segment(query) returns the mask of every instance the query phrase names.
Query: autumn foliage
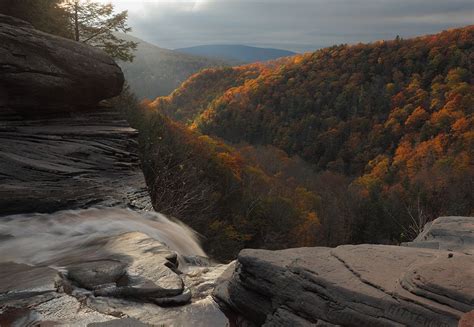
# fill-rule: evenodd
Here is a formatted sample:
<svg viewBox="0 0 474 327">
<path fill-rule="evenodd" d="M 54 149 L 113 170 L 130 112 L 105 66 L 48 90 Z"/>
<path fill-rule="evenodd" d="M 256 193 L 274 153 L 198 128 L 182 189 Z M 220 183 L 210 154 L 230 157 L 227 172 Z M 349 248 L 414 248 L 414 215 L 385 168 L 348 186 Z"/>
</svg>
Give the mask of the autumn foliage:
<svg viewBox="0 0 474 327">
<path fill-rule="evenodd" d="M 345 242 L 380 242 L 395 243 L 412 238 L 425 222 L 441 215 L 468 215 L 474 213 L 472 203 L 473 178 L 474 40 L 474 27 L 470 26 L 416 39 L 387 41 L 365 44 L 336 46 L 272 63 L 208 70 L 195 75 L 168 97 L 155 99 L 148 108 L 188 126 L 167 122 L 168 127 L 189 135 L 187 143 L 195 139 L 196 156 L 204 156 L 224 173 L 225 178 L 217 177 L 215 184 L 222 188 L 216 198 L 224 199 L 227 191 L 238 196 L 225 204 L 227 212 L 214 211 L 216 216 L 196 229 L 207 236 L 212 233 L 205 230 L 225 231 L 223 238 L 236 240 L 236 247 L 281 247 L 318 244 L 335 245 Z M 195 228 L 192 216 L 183 220 Z M 210 175 L 217 171 L 208 167 L 204 174 Z M 258 198 L 259 204 L 255 209 L 251 202 Z M 163 130 L 163 139 L 171 134 Z"/>
</svg>

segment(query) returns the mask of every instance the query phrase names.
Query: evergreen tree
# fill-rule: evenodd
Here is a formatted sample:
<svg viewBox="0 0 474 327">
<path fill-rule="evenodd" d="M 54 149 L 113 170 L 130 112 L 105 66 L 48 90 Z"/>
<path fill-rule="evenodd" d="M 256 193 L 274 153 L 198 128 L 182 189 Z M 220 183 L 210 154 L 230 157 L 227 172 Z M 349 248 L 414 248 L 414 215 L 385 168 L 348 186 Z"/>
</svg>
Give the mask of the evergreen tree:
<svg viewBox="0 0 474 327">
<path fill-rule="evenodd" d="M 126 33 L 131 32 L 131 28 L 127 25 L 128 12 L 124 11 L 119 13 L 114 13 L 114 8 L 112 4 L 102 4 L 88 0 L 67 0 L 62 2 L 60 6 L 66 13 L 69 24 L 69 33 L 74 40 L 88 44 L 102 49 L 114 58 L 125 61 L 133 61 L 134 56 L 133 53 L 137 46 L 137 42 L 127 41 L 117 36 L 117 32 Z"/>
<path fill-rule="evenodd" d="M 69 37 L 71 36 L 68 32 L 67 26 L 68 26 L 67 18 L 64 10 L 58 6 L 61 0 L 2 0 L 0 3 L 0 13 L 6 15 L 12 16 L 30 22 L 35 28 L 48 33 L 58 35 L 65 37 Z"/>
</svg>

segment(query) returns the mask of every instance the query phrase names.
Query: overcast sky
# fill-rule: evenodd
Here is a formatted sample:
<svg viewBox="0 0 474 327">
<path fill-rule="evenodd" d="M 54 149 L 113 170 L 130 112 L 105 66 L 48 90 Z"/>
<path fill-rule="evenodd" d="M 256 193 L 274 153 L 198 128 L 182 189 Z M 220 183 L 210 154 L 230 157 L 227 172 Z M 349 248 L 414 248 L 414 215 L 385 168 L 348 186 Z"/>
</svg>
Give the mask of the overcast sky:
<svg viewBox="0 0 474 327">
<path fill-rule="evenodd" d="M 334 44 L 364 42 L 385 39 L 393 39 L 398 35 L 405 37 L 438 32 L 444 29 L 474 24 L 474 0 L 257 0 L 111 0 L 100 0 L 114 3 L 117 10 L 129 9 L 129 24 L 133 29 L 132 35 L 166 48 L 175 48 L 206 44 L 240 44 L 279 48 L 302 52 Z"/>
</svg>

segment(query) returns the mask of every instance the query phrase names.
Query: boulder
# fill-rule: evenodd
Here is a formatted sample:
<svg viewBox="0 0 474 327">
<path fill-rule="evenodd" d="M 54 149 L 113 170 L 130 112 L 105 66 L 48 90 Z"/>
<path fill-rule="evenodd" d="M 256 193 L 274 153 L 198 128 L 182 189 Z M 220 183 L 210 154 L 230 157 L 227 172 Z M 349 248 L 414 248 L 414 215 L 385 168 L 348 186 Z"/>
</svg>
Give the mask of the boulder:
<svg viewBox="0 0 474 327">
<path fill-rule="evenodd" d="M 404 246 L 415 247 L 429 248 L 460 252 L 474 254 L 474 219 L 471 217 L 462 217 L 453 216 L 449 217 L 441 217 L 425 225 L 423 231 L 411 242 L 403 243 Z"/>
<path fill-rule="evenodd" d="M 127 264 L 114 260 L 99 260 L 95 261 L 83 262 L 77 264 L 68 266 L 67 270 L 68 272 L 68 278 L 77 283 L 81 287 L 91 290 L 101 286 L 101 285 L 117 283 L 120 279 L 120 278 L 125 276 Z"/>
<path fill-rule="evenodd" d="M 123 73 L 117 64 L 107 55 L 100 50 L 78 42 L 38 31 L 26 22 L 4 15 L 0 15 L 0 107 L 7 107 L 31 113 L 70 110 L 77 107 L 94 105 L 100 101 L 117 95 L 121 92 L 124 81 Z"/>
<path fill-rule="evenodd" d="M 100 100 L 116 96 L 121 92 L 124 81 L 122 71 L 112 59 L 102 51 L 79 42 L 44 33 L 35 29 L 28 23 L 18 19 L 0 14 L 0 216 L 4 215 L 29 212 L 52 212 L 65 209 L 87 208 L 93 205 L 115 206 L 120 205 L 149 210 L 151 205 L 138 157 L 137 133 L 115 109 L 96 105 Z"/>
<path fill-rule="evenodd" d="M 341 325 L 346 326 L 456 326 L 462 315 L 474 309 L 474 258 L 469 252 L 473 250 L 467 244 L 460 252 L 441 250 L 450 247 L 439 240 L 438 248 L 388 246 L 384 245 L 348 245 L 335 248 L 305 248 L 274 251 L 245 249 L 239 254 L 235 270 L 231 276 L 215 289 L 214 295 L 219 301 L 256 325 L 279 326 Z M 466 230 L 456 231 L 460 219 L 441 218 L 430 226 L 443 226 L 445 233 L 450 235 L 449 241 L 466 234 Z M 461 219 L 466 223 L 472 223 L 474 219 L 468 217 Z"/>
<path fill-rule="evenodd" d="M 115 260 L 127 263 L 123 270 L 124 274 L 115 285 L 98 288 L 93 293 L 98 296 L 108 296 L 129 297 L 144 300 L 152 300 L 160 298 L 174 298 L 168 301 L 184 303 L 189 302 L 191 296 L 186 296 L 176 297 L 183 294 L 184 290 L 184 284 L 180 276 L 176 273 L 177 267 L 176 265 L 177 255 L 161 243 L 151 238 L 145 234 L 137 232 L 130 232 L 112 238 L 95 251 L 99 256 L 103 256 L 110 260 Z M 93 284 L 112 282 L 101 278 L 101 281 L 96 277 L 95 281 L 89 281 Z M 109 273 L 109 279 L 118 276 L 115 270 L 109 270 L 109 272 L 114 272 L 114 276 Z M 167 303 L 163 299 L 161 303 Z"/>
</svg>

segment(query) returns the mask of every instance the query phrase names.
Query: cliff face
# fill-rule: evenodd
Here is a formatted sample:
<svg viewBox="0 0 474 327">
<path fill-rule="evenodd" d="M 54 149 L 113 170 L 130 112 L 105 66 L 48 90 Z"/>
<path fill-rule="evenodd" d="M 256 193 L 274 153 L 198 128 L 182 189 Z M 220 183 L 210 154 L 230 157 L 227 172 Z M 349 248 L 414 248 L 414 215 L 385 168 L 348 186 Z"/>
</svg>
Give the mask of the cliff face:
<svg viewBox="0 0 474 327">
<path fill-rule="evenodd" d="M 54 212 L 59 210 L 85 208 L 95 205 L 116 206 L 127 206 L 142 209 L 151 209 L 143 175 L 140 169 L 137 146 L 135 138 L 137 134 L 113 109 L 97 108 L 96 110 L 28 117 L 3 109 L 0 114 L 0 215 L 31 212 Z"/>
<path fill-rule="evenodd" d="M 113 206 L 118 205 L 149 209 L 149 201 L 145 183 L 140 169 L 135 138 L 137 134 L 118 113 L 109 108 L 97 107 L 100 100 L 118 95 L 121 91 L 124 80 L 123 74 L 115 62 L 101 51 L 76 42 L 37 31 L 26 22 L 0 14 L 0 215 L 33 212 L 54 212 L 58 210 L 85 208 L 95 205 Z"/>
<path fill-rule="evenodd" d="M 132 129 L 116 110 L 99 105 L 98 101 L 119 95 L 123 84 L 123 74 L 115 62 L 102 52 L 75 42 L 36 31 L 27 23 L 0 14 L 0 326 L 18 325 L 61 324 L 80 326 L 131 317 L 123 322 L 113 321 L 111 325 L 120 324 L 142 326 L 141 322 L 159 324 L 181 321 L 198 320 L 204 325 L 225 325 L 226 318 L 217 308 L 210 294 L 222 267 L 190 267 L 189 261 L 206 265 L 204 254 L 193 232 L 157 213 L 147 211 L 152 208 L 139 161 L 136 130 Z M 180 270 L 183 266 L 194 273 L 185 276 Z M 192 298 L 194 303 L 182 307 L 166 308 L 172 306 L 188 304 Z"/>
<path fill-rule="evenodd" d="M 8 16 L 0 15 L 0 106 L 4 106 L 33 113 L 43 113 L 47 111 L 60 111 L 71 110 L 76 111 L 78 107 L 87 107 L 95 105 L 100 100 L 118 95 L 122 88 L 124 81 L 123 73 L 114 61 L 103 52 L 78 42 L 51 35 L 36 30 L 26 22 Z"/>
</svg>

